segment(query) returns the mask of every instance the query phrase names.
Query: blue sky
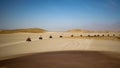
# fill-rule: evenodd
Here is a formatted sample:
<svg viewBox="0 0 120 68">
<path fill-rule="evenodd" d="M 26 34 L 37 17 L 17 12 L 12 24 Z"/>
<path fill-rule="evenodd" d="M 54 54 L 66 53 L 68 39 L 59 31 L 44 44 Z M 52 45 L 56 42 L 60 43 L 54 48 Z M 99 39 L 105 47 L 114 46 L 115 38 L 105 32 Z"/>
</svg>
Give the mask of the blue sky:
<svg viewBox="0 0 120 68">
<path fill-rule="evenodd" d="M 120 0 L 0 0 L 0 29 L 8 29 L 25 28 L 42 28 L 47 30 L 56 31 L 61 31 L 71 29 L 83 29 L 100 30 L 120 30 Z"/>
</svg>

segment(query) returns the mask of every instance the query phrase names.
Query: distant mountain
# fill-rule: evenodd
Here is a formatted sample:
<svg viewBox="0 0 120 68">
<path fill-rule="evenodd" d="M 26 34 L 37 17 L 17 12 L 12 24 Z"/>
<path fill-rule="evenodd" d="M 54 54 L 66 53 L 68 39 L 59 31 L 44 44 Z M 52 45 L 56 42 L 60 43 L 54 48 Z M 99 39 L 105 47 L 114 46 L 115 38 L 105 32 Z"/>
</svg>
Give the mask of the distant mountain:
<svg viewBox="0 0 120 68">
<path fill-rule="evenodd" d="M 43 29 L 37 28 L 27 28 L 25 29 L 19 29 L 7 30 L 0 30 L 0 34 L 4 34 L 15 33 L 22 33 L 20 32 L 27 33 L 42 33 L 48 31 Z"/>
</svg>

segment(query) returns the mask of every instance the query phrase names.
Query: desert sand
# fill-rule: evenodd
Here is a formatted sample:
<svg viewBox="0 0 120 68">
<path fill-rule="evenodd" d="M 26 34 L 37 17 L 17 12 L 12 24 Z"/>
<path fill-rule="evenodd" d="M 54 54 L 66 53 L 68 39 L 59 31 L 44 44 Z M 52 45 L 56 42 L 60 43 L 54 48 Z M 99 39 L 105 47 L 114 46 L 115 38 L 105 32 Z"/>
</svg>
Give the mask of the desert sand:
<svg viewBox="0 0 120 68">
<path fill-rule="evenodd" d="M 102 39 L 86 38 L 70 38 L 71 35 L 77 36 L 77 37 L 81 35 L 85 36 L 92 35 L 90 36 L 98 35 L 98 34 L 102 36 L 104 34 L 106 37 L 108 34 L 108 33 L 85 33 L 75 32 L 77 33 L 73 32 L 46 32 L 44 33 L 22 33 L 6 34 L 0 34 L 0 60 L 4 60 L 13 58 L 21 56 L 24 56 L 35 53 L 43 53 L 50 52 L 67 51 L 86 51 L 90 52 L 95 51 L 100 52 L 104 52 L 101 54 L 106 54 L 112 57 L 120 58 L 120 55 L 112 54 L 110 53 L 115 53 L 120 54 L 120 40 L 115 40 L 111 39 L 105 40 L 107 39 Z M 112 36 L 114 34 L 117 38 L 119 35 L 119 33 L 115 33 L 111 33 L 108 35 Z M 30 37 L 32 41 L 30 42 L 26 42 L 26 38 L 29 37 Z M 44 38 L 41 40 L 38 39 L 40 36 Z M 49 37 L 51 34 L 53 38 L 49 38 Z M 64 37 L 62 38 L 58 37 L 61 35 Z M 113 68 L 112 66 L 111 68 Z"/>
<path fill-rule="evenodd" d="M 102 51 L 106 51 L 119 52 L 120 54 L 120 41 L 118 40 L 113 40 L 95 39 L 77 38 L 64 38 L 64 37 L 70 37 L 70 35 L 78 36 L 83 35 L 83 36 L 92 35 L 90 36 L 94 35 L 98 35 L 98 34 L 99 33 L 80 33 L 64 32 L 47 32 L 45 33 L 22 33 L 6 34 L 0 34 L 0 59 L 4 57 L 15 55 L 23 54 L 26 53 L 43 52 L 56 51 L 73 50 L 89 50 Z M 31 42 L 27 42 L 25 41 L 27 37 L 29 37 L 33 40 Z M 99 34 L 99 35 L 103 35 L 104 34 L 106 37 L 108 34 L 107 33 L 103 33 Z M 43 40 L 41 40 L 37 39 L 41 36 L 43 37 Z M 119 33 L 117 34 L 113 33 L 113 34 L 111 33 L 110 35 L 113 36 L 111 35 L 116 34 L 114 35 L 119 36 Z M 53 37 L 51 40 L 49 37 L 51 34 Z M 63 37 L 63 38 L 60 38 L 59 37 L 61 34 Z"/>
</svg>

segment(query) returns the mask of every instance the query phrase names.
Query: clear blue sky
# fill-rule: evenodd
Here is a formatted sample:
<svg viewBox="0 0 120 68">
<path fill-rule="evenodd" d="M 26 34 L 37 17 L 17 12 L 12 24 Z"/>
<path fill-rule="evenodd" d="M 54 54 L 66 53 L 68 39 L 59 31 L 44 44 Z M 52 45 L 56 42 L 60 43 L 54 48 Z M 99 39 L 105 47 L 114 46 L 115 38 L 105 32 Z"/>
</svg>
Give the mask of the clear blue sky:
<svg viewBox="0 0 120 68">
<path fill-rule="evenodd" d="M 33 27 L 42 28 L 48 30 L 52 30 L 52 31 L 72 29 L 75 28 L 80 29 L 84 29 L 101 30 L 120 30 L 120 0 L 0 0 L 0 29 L 8 29 L 25 28 L 35 28 Z"/>
</svg>

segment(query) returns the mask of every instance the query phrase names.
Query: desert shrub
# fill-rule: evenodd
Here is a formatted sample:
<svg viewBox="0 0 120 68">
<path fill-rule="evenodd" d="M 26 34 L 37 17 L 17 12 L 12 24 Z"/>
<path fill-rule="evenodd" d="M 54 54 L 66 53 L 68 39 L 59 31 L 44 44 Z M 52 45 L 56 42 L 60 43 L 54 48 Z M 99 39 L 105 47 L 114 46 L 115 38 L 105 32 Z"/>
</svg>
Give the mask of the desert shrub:
<svg viewBox="0 0 120 68">
<path fill-rule="evenodd" d="M 108 34 L 107 36 L 109 37 L 111 35 Z"/>
<path fill-rule="evenodd" d="M 103 35 L 102 35 L 103 37 L 105 36 Z"/>
<path fill-rule="evenodd" d="M 115 36 L 115 34 L 112 35 Z"/>
<path fill-rule="evenodd" d="M 96 35 L 99 37 L 101 35 Z"/>
<path fill-rule="evenodd" d="M 96 35 L 93 36 L 96 37 Z"/>
<path fill-rule="evenodd" d="M 90 37 L 90 35 L 87 36 Z"/>
<path fill-rule="evenodd" d="M 64 37 L 60 35 L 59 37 L 61 38 Z"/>
<path fill-rule="evenodd" d="M 73 35 L 70 36 L 73 37 Z"/>
<path fill-rule="evenodd" d="M 40 37 L 39 36 L 39 40 L 42 40 L 44 38 Z"/>
<path fill-rule="evenodd" d="M 50 34 L 49 38 L 53 38 Z"/>
<path fill-rule="evenodd" d="M 116 38 L 120 40 L 120 37 L 118 37 Z"/>
<path fill-rule="evenodd" d="M 31 41 L 31 38 L 29 37 L 25 40 L 29 42 Z"/>
<path fill-rule="evenodd" d="M 82 37 L 82 35 L 79 36 Z"/>
</svg>

